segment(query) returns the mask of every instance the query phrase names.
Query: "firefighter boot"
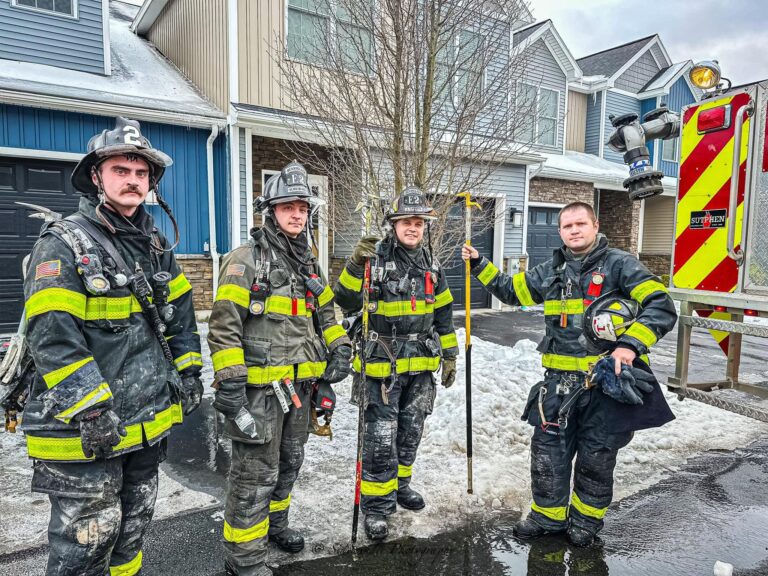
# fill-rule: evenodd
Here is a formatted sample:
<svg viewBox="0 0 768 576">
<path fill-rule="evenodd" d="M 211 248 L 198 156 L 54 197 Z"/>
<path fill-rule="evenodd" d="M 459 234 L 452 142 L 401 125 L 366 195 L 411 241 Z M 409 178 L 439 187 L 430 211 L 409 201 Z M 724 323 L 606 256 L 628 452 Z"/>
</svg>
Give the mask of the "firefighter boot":
<svg viewBox="0 0 768 576">
<path fill-rule="evenodd" d="M 397 503 L 402 507 L 406 509 L 415 511 L 423 509 L 425 506 L 424 498 L 419 493 L 408 486 L 403 487 L 398 489 L 397 496 Z"/>
<path fill-rule="evenodd" d="M 560 529 L 556 530 L 546 529 L 535 521 L 529 517 L 525 519 L 518 521 L 513 528 L 513 535 L 518 538 L 523 539 L 534 539 L 549 534 L 553 534 L 562 533 L 565 529 Z"/>
<path fill-rule="evenodd" d="M 574 545 L 580 547 L 586 547 L 592 545 L 595 540 L 595 535 L 586 529 L 572 524 L 567 528 L 566 536 L 569 542 Z"/>
<path fill-rule="evenodd" d="M 273 542 L 283 551 L 291 553 L 299 553 L 304 547 L 304 537 L 297 531 L 290 528 L 286 528 L 277 534 L 269 534 L 269 541 Z"/>
<path fill-rule="evenodd" d="M 373 541 L 377 541 L 385 539 L 388 534 L 388 529 L 386 517 L 382 515 L 373 513 L 370 513 L 365 515 L 364 527 L 367 537 Z"/>
</svg>

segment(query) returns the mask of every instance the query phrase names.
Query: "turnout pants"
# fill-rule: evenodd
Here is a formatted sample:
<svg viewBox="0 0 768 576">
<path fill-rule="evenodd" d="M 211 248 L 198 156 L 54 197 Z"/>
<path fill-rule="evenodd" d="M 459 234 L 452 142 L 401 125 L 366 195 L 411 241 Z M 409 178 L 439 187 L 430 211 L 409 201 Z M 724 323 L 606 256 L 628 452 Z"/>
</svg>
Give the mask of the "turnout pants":
<svg viewBox="0 0 768 576">
<path fill-rule="evenodd" d="M 529 517 L 548 530 L 565 530 L 569 522 L 595 534 L 603 527 L 603 518 L 613 498 L 613 476 L 618 450 L 630 443 L 633 433 L 608 433 L 605 428 L 605 405 L 601 401 L 601 393 L 598 389 L 580 390 L 576 385 L 566 392 L 562 385 L 562 373 L 549 372 L 546 380 L 533 388 L 531 395 L 535 400 L 528 407 L 527 420 L 536 426 L 531 443 L 531 476 L 533 503 Z M 542 385 L 546 389 L 542 405 L 546 422 L 542 424 L 538 404 L 538 390 Z M 557 427 L 560 410 L 564 402 L 573 402 L 565 420 L 561 419 Z M 573 468 L 573 491 L 571 494 L 571 472 Z"/>
<path fill-rule="evenodd" d="M 60 463 L 35 460 L 32 484 L 32 491 L 48 493 L 51 504 L 51 514 L 48 531 L 49 551 L 46 576 L 133 576 L 141 571 L 143 537 L 153 515 L 158 485 L 158 465 L 165 457 L 166 439 L 159 443 L 117 457 L 80 463 Z"/>
<path fill-rule="evenodd" d="M 382 390 L 382 382 L 386 387 L 392 383 L 390 379 L 367 378 L 367 404 L 365 412 L 365 426 L 361 491 L 361 506 L 364 512 L 386 515 L 394 514 L 396 508 L 397 490 L 409 485 L 417 450 L 422 437 L 426 416 L 432 412 L 436 388 L 432 372 L 399 375 L 385 402 Z"/>
<path fill-rule="evenodd" d="M 304 446 L 308 438 L 310 401 L 310 383 L 294 384 L 303 408 L 298 409 L 291 403 L 289 413 L 283 412 L 271 386 L 248 386 L 247 393 L 250 410 L 260 429 L 257 440 L 245 438 L 235 430 L 231 422 L 227 422 L 227 433 L 232 439 L 232 457 L 227 490 L 223 541 L 226 565 L 229 570 L 241 576 L 257 575 L 262 571 L 266 560 L 268 535 L 280 533 L 287 528 L 292 489 L 304 459 Z"/>
</svg>

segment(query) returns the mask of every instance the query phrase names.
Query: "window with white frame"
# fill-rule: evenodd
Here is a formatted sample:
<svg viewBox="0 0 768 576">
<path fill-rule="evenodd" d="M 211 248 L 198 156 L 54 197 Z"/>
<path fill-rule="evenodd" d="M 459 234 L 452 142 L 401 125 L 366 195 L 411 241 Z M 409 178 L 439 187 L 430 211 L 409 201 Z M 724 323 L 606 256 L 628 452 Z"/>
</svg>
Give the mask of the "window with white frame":
<svg viewBox="0 0 768 576">
<path fill-rule="evenodd" d="M 64 16 L 77 18 L 77 0 L 11 0 L 11 5 L 17 7 Z"/>
<path fill-rule="evenodd" d="M 373 42 L 372 31 L 364 25 L 372 16 L 359 11 L 372 10 L 374 0 L 356 1 L 351 5 L 348 0 L 288 0 L 287 5 L 288 24 L 287 35 L 287 53 L 289 58 L 299 60 L 312 64 L 327 65 L 331 56 L 338 56 L 344 68 L 349 71 L 364 74 L 369 72 L 372 65 L 373 51 Z M 337 54 L 330 55 L 328 50 L 336 50 Z M 352 5 L 356 6 L 353 14 L 349 11 Z"/>
<path fill-rule="evenodd" d="M 679 137 L 675 137 L 675 138 L 667 140 L 662 140 L 662 160 L 670 162 L 678 162 L 678 155 Z"/>
<path fill-rule="evenodd" d="M 556 146 L 559 99 L 559 91 L 524 83 L 519 83 L 517 94 L 517 109 L 519 117 L 522 118 L 520 127 L 516 130 L 519 135 L 518 140 L 525 143 L 538 144 L 549 146 Z"/>
<path fill-rule="evenodd" d="M 447 41 L 438 53 L 435 76 L 435 88 L 446 102 L 449 98 L 455 107 L 462 107 L 467 104 L 468 99 L 478 101 L 484 88 L 485 76 L 481 60 L 483 51 L 483 38 L 479 33 L 469 30 L 462 30 Z"/>
</svg>

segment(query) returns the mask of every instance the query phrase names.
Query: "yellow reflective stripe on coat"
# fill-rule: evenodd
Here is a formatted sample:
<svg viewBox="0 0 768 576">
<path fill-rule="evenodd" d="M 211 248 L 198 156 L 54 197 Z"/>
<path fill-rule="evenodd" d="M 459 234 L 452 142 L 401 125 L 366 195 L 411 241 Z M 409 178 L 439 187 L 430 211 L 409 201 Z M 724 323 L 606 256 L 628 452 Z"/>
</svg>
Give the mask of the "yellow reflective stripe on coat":
<svg viewBox="0 0 768 576">
<path fill-rule="evenodd" d="M 179 357 L 174 359 L 174 363 L 178 372 L 180 372 L 191 366 L 203 366 L 202 358 L 201 354 L 196 352 L 190 352 Z"/>
<path fill-rule="evenodd" d="M 48 312 L 64 312 L 81 319 L 85 319 L 86 303 L 86 296 L 80 293 L 62 288 L 46 288 L 31 295 L 25 303 L 25 307 L 27 319 Z"/>
<path fill-rule="evenodd" d="M 589 517 L 597 519 L 602 519 L 605 515 L 609 507 L 597 508 L 586 504 L 581 501 L 576 492 L 574 492 L 571 501 L 571 506 L 583 515 Z"/>
<path fill-rule="evenodd" d="M 269 528 L 269 516 L 262 521 L 255 525 L 249 528 L 241 529 L 232 527 L 225 519 L 224 526 L 224 539 L 229 542 L 238 543 L 243 543 L 252 541 L 267 536 Z"/>
<path fill-rule="evenodd" d="M 660 282 L 656 280 L 648 280 L 635 287 L 630 293 L 630 297 L 642 305 L 649 296 L 659 292 L 668 293 L 668 289 Z"/>
<path fill-rule="evenodd" d="M 407 465 L 398 464 L 398 477 L 403 478 L 412 477 L 412 471 L 413 465 Z"/>
<path fill-rule="evenodd" d="M 45 382 L 48 388 L 52 388 L 84 366 L 94 360 L 93 356 L 88 357 L 74 362 L 63 367 L 48 373 L 43 376 Z"/>
<path fill-rule="evenodd" d="M 79 435 L 71 437 L 46 437 L 36 436 L 32 433 L 26 433 L 28 454 L 30 458 L 55 461 L 82 461 L 93 460 L 93 457 L 88 458 L 84 455 Z M 133 447 L 141 444 L 145 435 L 147 440 L 152 440 L 165 432 L 174 424 L 182 422 L 183 414 L 180 404 L 175 404 L 156 414 L 153 421 L 133 424 L 126 427 L 127 434 L 113 450 L 118 451 Z"/>
<path fill-rule="evenodd" d="M 345 288 L 354 292 L 358 292 L 362 290 L 363 278 L 358 278 L 349 273 L 345 267 L 339 277 L 339 283 Z"/>
<path fill-rule="evenodd" d="M 446 349 L 454 347 L 458 347 L 458 342 L 457 337 L 455 331 L 445 335 L 440 335 L 440 341 L 442 349 Z"/>
<path fill-rule="evenodd" d="M 326 346 L 329 346 L 334 342 L 340 338 L 346 336 L 346 332 L 342 326 L 338 325 L 333 325 L 323 331 L 323 335 Z"/>
<path fill-rule="evenodd" d="M 373 314 L 389 317 L 394 317 L 420 315 L 426 315 L 434 312 L 435 304 L 430 304 L 423 300 L 416 300 L 415 305 L 415 310 L 410 300 L 398 301 L 386 301 L 378 300 L 377 307 Z"/>
<path fill-rule="evenodd" d="M 453 303 L 454 299 L 449 289 L 447 287 L 445 290 L 437 295 L 435 299 L 434 306 L 436 308 L 440 308 L 449 304 Z"/>
<path fill-rule="evenodd" d="M 421 372 L 429 371 L 430 372 L 436 371 L 439 367 L 440 357 L 414 357 L 412 358 L 403 358 L 397 359 L 396 369 L 398 374 Z M 391 366 L 390 362 L 369 362 L 366 363 L 366 375 L 370 377 L 381 378 L 385 378 L 391 374 Z M 353 369 L 359 373 L 361 368 L 359 355 L 354 357 L 353 364 Z"/>
<path fill-rule="evenodd" d="M 527 283 L 525 272 L 520 272 L 513 275 L 512 280 L 514 291 L 521 305 L 526 306 L 532 306 L 536 304 L 529 290 Z"/>
<path fill-rule="evenodd" d="M 218 288 L 214 302 L 223 301 L 230 301 L 244 308 L 248 308 L 250 303 L 250 290 L 234 284 L 223 284 Z"/>
<path fill-rule="evenodd" d="M 294 365 L 284 365 L 282 366 L 269 366 L 265 367 L 251 366 L 247 368 L 248 372 L 247 383 L 253 385 L 259 385 L 270 384 L 274 381 L 280 381 L 286 378 L 294 378 Z M 326 369 L 326 361 L 320 361 L 318 362 L 307 362 L 299 363 L 296 378 L 300 380 L 311 379 L 320 377 Z"/>
<path fill-rule="evenodd" d="M 306 302 L 303 298 L 295 300 L 295 304 L 297 313 L 293 315 L 294 299 L 285 296 L 273 295 L 266 298 L 264 313 L 268 313 L 279 314 L 289 316 L 306 316 L 308 317 L 312 315 L 312 311 L 306 309 Z"/>
<path fill-rule="evenodd" d="M 489 261 L 480 273 L 476 276 L 479 281 L 485 286 L 486 286 L 499 274 L 499 270 L 493 263 Z"/>
<path fill-rule="evenodd" d="M 565 521 L 567 516 L 567 507 L 545 507 L 539 506 L 534 501 L 531 505 L 531 509 L 553 520 L 560 521 Z"/>
<path fill-rule="evenodd" d="M 89 297 L 86 302 L 85 320 L 112 320 L 125 319 L 129 318 L 132 313 L 142 313 L 141 306 L 133 295 L 122 297 Z"/>
<path fill-rule="evenodd" d="M 142 569 L 142 561 L 143 555 L 141 549 L 136 556 L 129 562 L 121 565 L 114 566 L 110 566 L 110 576 L 134 576 Z"/>
<path fill-rule="evenodd" d="M 326 286 L 321 294 L 317 298 L 318 306 L 321 307 L 327 304 L 333 300 L 334 294 L 330 286 Z"/>
<path fill-rule="evenodd" d="M 90 392 L 72 406 L 55 415 L 56 419 L 61 420 L 68 423 L 72 416 L 94 405 L 113 397 L 111 390 L 106 382 L 103 382 L 95 389 Z"/>
<path fill-rule="evenodd" d="M 290 505 L 291 501 L 291 495 L 289 494 L 287 498 L 279 501 L 272 500 L 269 507 L 270 513 L 273 512 L 283 511 L 288 509 Z"/>
<path fill-rule="evenodd" d="M 563 301 L 559 300 L 548 300 L 544 302 L 544 315 L 559 315 L 564 311 L 570 315 L 582 314 L 584 311 L 584 304 L 582 299 L 569 299 L 565 301 L 565 306 L 563 306 Z"/>
<path fill-rule="evenodd" d="M 192 290 L 192 286 L 183 273 L 181 273 L 170 281 L 168 285 L 170 293 L 167 300 L 170 302 L 180 297 L 186 293 Z"/>
<path fill-rule="evenodd" d="M 211 355 L 214 371 L 218 371 L 231 366 L 243 365 L 245 364 L 243 348 L 230 348 L 217 351 Z"/>
<path fill-rule="evenodd" d="M 582 371 L 586 372 L 590 369 L 590 365 L 595 363 L 602 357 L 598 355 L 594 356 L 579 357 L 553 354 L 543 354 L 542 359 L 542 367 L 568 371 Z"/>
<path fill-rule="evenodd" d="M 365 480 L 361 481 L 361 494 L 367 496 L 385 496 L 398 489 L 398 482 L 397 478 L 394 478 L 386 482 L 381 482 L 367 481 Z"/>
<path fill-rule="evenodd" d="M 633 337 L 640 341 L 649 349 L 658 339 L 655 333 L 649 328 L 643 324 L 637 321 L 635 321 L 626 331 L 624 335 Z"/>
</svg>

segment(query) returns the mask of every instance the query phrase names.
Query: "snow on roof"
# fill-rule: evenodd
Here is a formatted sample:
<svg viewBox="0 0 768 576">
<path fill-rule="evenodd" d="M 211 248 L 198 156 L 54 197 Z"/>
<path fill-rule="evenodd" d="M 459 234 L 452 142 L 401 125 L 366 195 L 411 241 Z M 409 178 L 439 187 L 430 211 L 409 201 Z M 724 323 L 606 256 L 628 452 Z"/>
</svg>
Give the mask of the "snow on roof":
<svg viewBox="0 0 768 576">
<path fill-rule="evenodd" d="M 47 65 L 0 59 L 0 89 L 107 104 L 111 104 L 221 119 L 226 117 L 220 110 L 201 96 L 190 82 L 147 42 L 130 31 L 129 27 L 138 10 L 137 6 L 113 0 L 110 4 L 110 31 L 112 74 L 108 76 L 77 71 Z"/>
<path fill-rule="evenodd" d="M 564 154 L 541 153 L 546 159 L 541 171 L 536 175 L 547 178 L 591 182 L 598 188 L 617 190 L 624 190 L 623 182 L 630 174 L 627 166 L 606 160 L 591 154 L 567 150 Z M 677 179 L 665 176 L 662 180 L 666 195 L 675 193 Z"/>
<path fill-rule="evenodd" d="M 659 71 L 659 73 L 651 79 L 641 91 L 641 93 L 647 91 L 651 91 L 664 88 L 690 61 L 685 61 L 683 62 L 679 62 Z"/>
</svg>

